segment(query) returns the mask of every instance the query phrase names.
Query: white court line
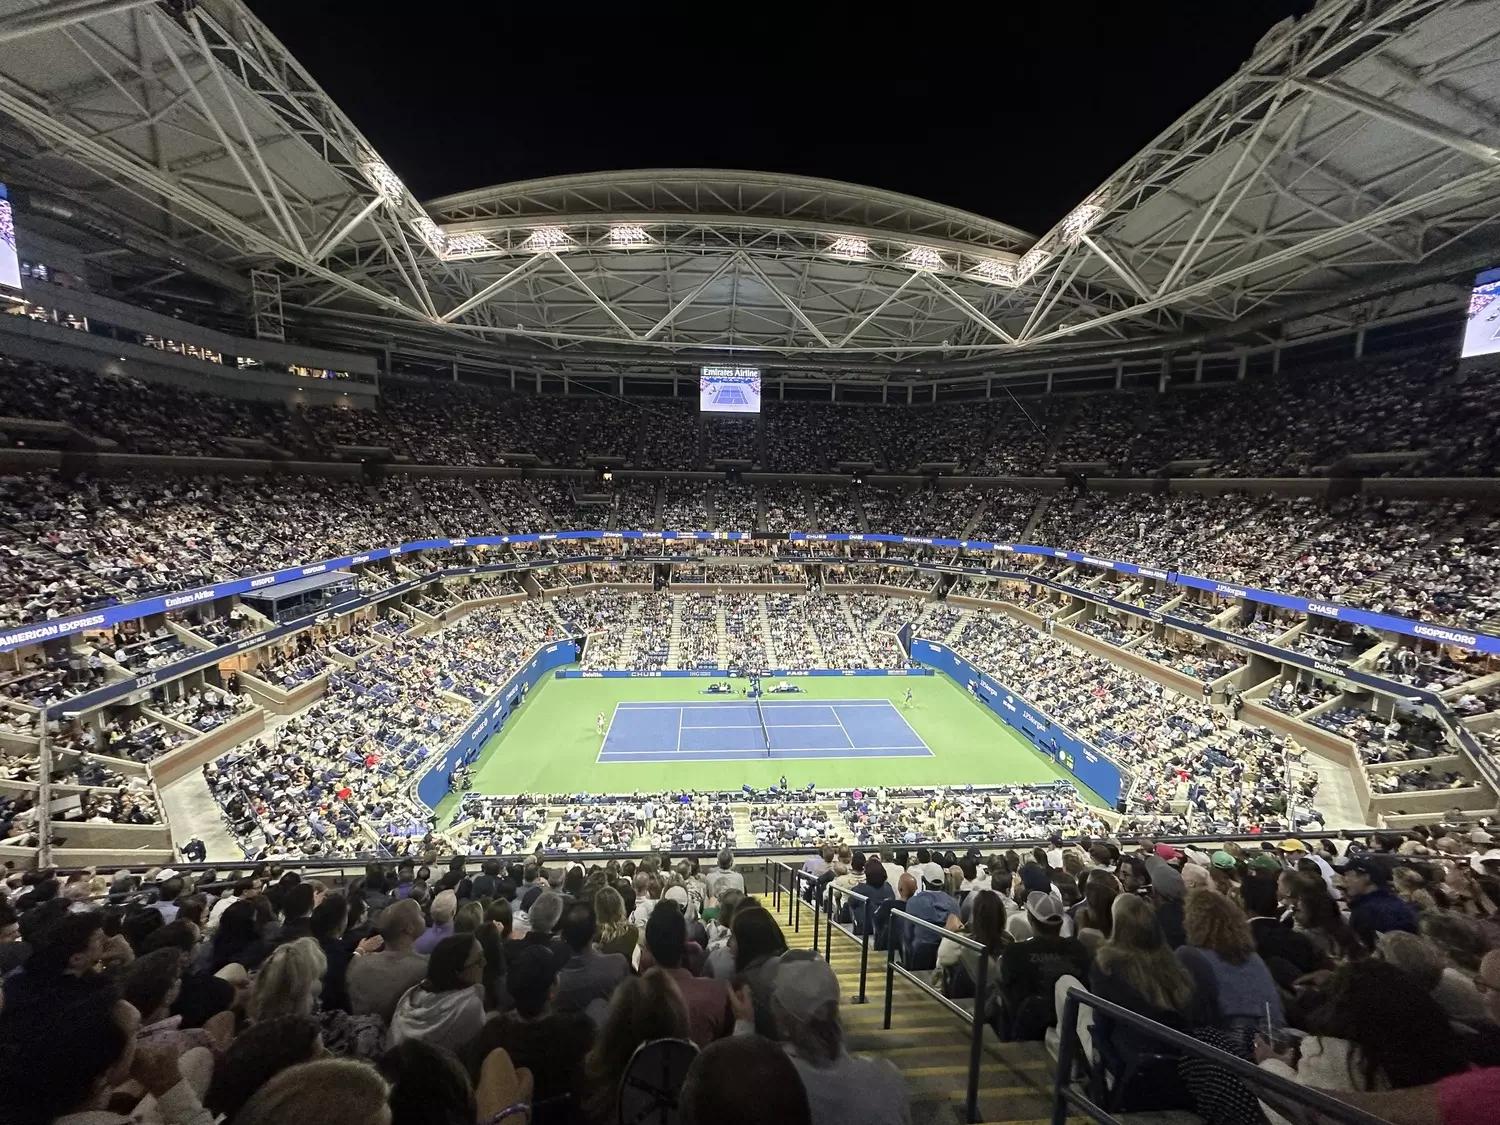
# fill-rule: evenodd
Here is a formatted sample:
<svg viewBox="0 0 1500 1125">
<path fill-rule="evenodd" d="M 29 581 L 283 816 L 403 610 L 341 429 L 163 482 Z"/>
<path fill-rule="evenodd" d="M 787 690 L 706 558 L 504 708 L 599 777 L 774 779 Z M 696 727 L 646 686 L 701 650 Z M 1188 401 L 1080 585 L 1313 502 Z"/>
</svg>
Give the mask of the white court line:
<svg viewBox="0 0 1500 1125">
<path fill-rule="evenodd" d="M 863 756 L 865 751 L 921 751 L 921 747 L 905 745 L 894 746 L 828 747 L 772 748 L 773 756 L 781 754 L 808 753 L 826 754 L 833 751 L 855 758 Z M 713 757 L 723 757 L 753 753 L 763 757 L 764 748 L 748 747 L 743 749 L 715 750 L 691 750 L 683 753 Z M 664 749 L 651 750 L 612 751 L 610 756 L 603 761 L 624 761 L 627 755 L 674 753 Z M 929 748 L 925 756 L 932 756 Z"/>
<path fill-rule="evenodd" d="M 616 709 L 635 710 L 670 708 L 715 710 L 734 705 L 753 707 L 755 701 L 737 697 L 730 697 L 721 701 L 707 702 L 701 700 L 679 701 L 629 701 L 618 703 Z M 764 706 L 775 708 L 818 707 L 838 706 L 856 708 L 873 708 L 894 706 L 887 700 L 877 700 L 775 699 L 762 696 Z"/>
<path fill-rule="evenodd" d="M 684 713 L 684 709 L 679 707 L 677 715 L 676 753 L 681 753 L 681 743 Z"/>
<path fill-rule="evenodd" d="M 837 706 L 833 706 L 832 710 L 837 724 L 848 744 L 850 749 L 854 748 L 854 741 L 845 727 L 839 715 L 839 710 Z"/>
<path fill-rule="evenodd" d="M 759 729 L 759 724 L 709 724 L 705 725 L 687 724 L 682 724 L 680 729 L 689 730 L 717 730 L 740 729 Z"/>
<path fill-rule="evenodd" d="M 790 729 L 833 729 L 842 725 L 837 723 L 833 724 L 791 723 L 774 723 L 768 725 L 769 729 L 775 729 L 779 730 Z M 700 728 L 703 729 L 724 729 L 722 728 Z"/>
<path fill-rule="evenodd" d="M 925 741 L 909 722 L 902 711 L 893 704 L 889 704 L 891 710 L 895 715 L 912 735 L 917 744 L 927 748 L 931 752 Z"/>
</svg>

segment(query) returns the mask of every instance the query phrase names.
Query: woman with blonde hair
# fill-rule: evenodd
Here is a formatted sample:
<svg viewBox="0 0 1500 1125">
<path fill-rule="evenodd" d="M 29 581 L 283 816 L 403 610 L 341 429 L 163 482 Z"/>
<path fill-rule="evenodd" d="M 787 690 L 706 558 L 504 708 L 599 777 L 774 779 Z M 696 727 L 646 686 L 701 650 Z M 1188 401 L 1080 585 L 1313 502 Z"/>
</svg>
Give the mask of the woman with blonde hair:
<svg viewBox="0 0 1500 1125">
<path fill-rule="evenodd" d="M 624 899 L 616 889 L 605 885 L 594 895 L 593 904 L 597 925 L 595 947 L 602 953 L 619 953 L 629 961 L 633 959 L 640 932 L 626 917 Z"/>
<path fill-rule="evenodd" d="M 319 1001 L 327 965 L 326 958 L 315 939 L 308 937 L 280 945 L 264 963 L 256 977 L 249 1005 L 250 1018 L 257 1022 L 284 1016 L 312 1015 L 319 1020 L 325 1045 L 330 1054 L 374 1060 L 386 1047 L 386 1027 L 378 1015 L 355 1016 L 336 1010 L 322 1010 Z"/>
<path fill-rule="evenodd" d="M 484 921 L 484 907 L 477 900 L 470 900 L 463 903 L 456 911 L 453 921 L 454 934 L 477 933 Z"/>
<path fill-rule="evenodd" d="M 1213 1025 L 1227 1033 L 1247 1035 L 1266 1028 L 1268 1018 L 1273 1027 L 1283 1026 L 1284 1016 L 1280 993 L 1267 966 L 1257 953 L 1245 911 L 1224 894 L 1214 890 L 1196 890 L 1188 896 L 1184 913 L 1186 943 L 1177 950 L 1177 957 L 1192 976 L 1200 995 L 1211 1008 Z"/>
<path fill-rule="evenodd" d="M 599 1125 L 612 1125 L 616 1118 L 616 1105 L 621 1079 L 635 1050 L 644 1043 L 660 1039 L 690 1040 L 690 1027 L 685 1000 L 675 982 L 662 969 L 651 969 L 638 977 L 627 977 L 615 991 L 601 1029 L 583 1065 L 588 1087 L 583 1106 L 587 1117 Z"/>
</svg>

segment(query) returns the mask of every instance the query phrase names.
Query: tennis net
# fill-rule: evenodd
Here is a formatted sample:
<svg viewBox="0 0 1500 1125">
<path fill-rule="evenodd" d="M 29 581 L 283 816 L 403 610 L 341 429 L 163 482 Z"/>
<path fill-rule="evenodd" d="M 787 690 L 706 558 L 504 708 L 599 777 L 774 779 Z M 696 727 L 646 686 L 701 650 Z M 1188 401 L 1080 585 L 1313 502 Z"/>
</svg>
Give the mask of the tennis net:
<svg viewBox="0 0 1500 1125">
<path fill-rule="evenodd" d="M 771 747 L 768 730 L 759 694 L 757 694 L 754 698 L 756 708 L 768 757 L 770 756 Z"/>
</svg>

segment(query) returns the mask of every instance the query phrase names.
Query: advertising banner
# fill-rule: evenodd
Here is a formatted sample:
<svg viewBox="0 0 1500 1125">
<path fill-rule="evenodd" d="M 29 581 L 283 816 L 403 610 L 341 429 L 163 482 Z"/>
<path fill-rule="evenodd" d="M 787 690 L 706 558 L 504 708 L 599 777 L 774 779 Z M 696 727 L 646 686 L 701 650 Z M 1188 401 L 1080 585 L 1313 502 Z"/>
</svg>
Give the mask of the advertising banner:
<svg viewBox="0 0 1500 1125">
<path fill-rule="evenodd" d="M 1093 791 L 1113 808 L 1126 788 L 1121 769 L 1105 754 L 1050 718 L 992 676 L 980 670 L 942 643 L 918 638 L 912 642 L 912 657 L 947 675 L 1010 727 L 1023 735 L 1030 743 L 1065 769 L 1082 785 Z"/>
</svg>

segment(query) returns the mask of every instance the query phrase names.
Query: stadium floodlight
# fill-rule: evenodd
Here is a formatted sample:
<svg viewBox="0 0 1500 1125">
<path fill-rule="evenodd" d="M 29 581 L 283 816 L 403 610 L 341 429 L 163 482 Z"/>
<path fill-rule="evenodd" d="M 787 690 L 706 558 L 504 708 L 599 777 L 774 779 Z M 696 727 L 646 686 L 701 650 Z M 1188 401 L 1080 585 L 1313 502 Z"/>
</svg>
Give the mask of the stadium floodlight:
<svg viewBox="0 0 1500 1125">
<path fill-rule="evenodd" d="M 938 271 L 945 268 L 945 263 L 941 255 L 932 248 L 920 246 L 912 246 L 901 259 L 901 263 L 909 268 L 926 272 Z"/>
<path fill-rule="evenodd" d="M 1015 283 L 1020 284 L 1030 279 L 1053 256 L 1050 251 L 1038 245 L 1033 247 L 1020 257 L 1015 266 Z"/>
<path fill-rule="evenodd" d="M 863 261 L 869 259 L 871 254 L 869 242 L 863 238 L 852 236 L 840 236 L 833 239 L 824 252 L 831 257 L 852 261 Z"/>
<path fill-rule="evenodd" d="M 531 233 L 520 245 L 521 249 L 539 252 L 563 250 L 570 246 L 572 241 L 562 228 L 554 226 L 546 226 L 533 229 Z"/>
<path fill-rule="evenodd" d="M 462 254 L 469 254 L 496 250 L 494 243 L 484 235 L 475 233 L 464 233 L 448 236 L 446 242 L 446 253 L 450 256 Z"/>
<path fill-rule="evenodd" d="M 435 255 L 441 256 L 445 253 L 447 246 L 447 237 L 444 231 L 428 216 L 423 214 L 413 220 L 413 226 L 423 241 Z"/>
<path fill-rule="evenodd" d="M 631 248 L 652 245 L 652 239 L 643 227 L 636 225 L 618 225 L 610 229 L 608 239 L 610 245 L 615 248 Z"/>
<path fill-rule="evenodd" d="M 1103 201 L 1097 197 L 1091 197 L 1068 213 L 1060 223 L 1059 230 L 1064 241 L 1070 244 L 1075 243 L 1091 230 L 1104 214 Z"/>
<path fill-rule="evenodd" d="M 995 259 L 979 259 L 968 272 L 968 276 L 985 283 L 996 285 L 1014 285 L 1016 281 L 1016 264 Z"/>
<path fill-rule="evenodd" d="M 405 186 L 398 176 L 384 163 L 377 160 L 365 163 L 364 170 L 367 177 L 381 198 L 388 204 L 395 204 L 403 198 L 406 192 Z"/>
</svg>

